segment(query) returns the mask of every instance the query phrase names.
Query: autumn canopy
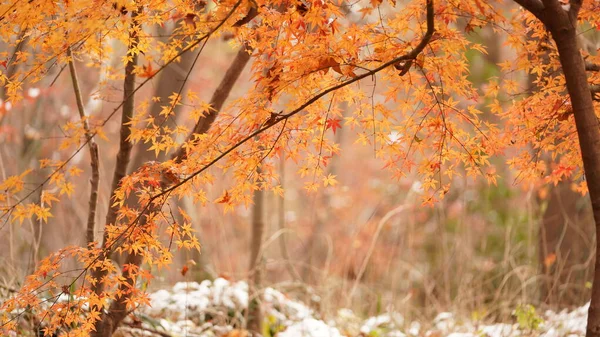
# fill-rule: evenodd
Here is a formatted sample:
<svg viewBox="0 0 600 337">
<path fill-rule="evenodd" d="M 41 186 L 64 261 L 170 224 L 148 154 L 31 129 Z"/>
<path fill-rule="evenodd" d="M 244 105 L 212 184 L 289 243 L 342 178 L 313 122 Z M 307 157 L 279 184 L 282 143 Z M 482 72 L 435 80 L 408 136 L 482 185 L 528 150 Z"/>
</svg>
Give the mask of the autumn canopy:
<svg viewBox="0 0 600 337">
<path fill-rule="evenodd" d="M 296 165 L 295 177 L 309 194 L 339 183 L 327 166 L 345 151 L 335 139 L 340 131 L 356 134 L 355 146 L 367 147 L 389 175 L 399 182 L 409 176 L 422 182 L 422 205 L 436 205 L 451 191 L 457 178 L 482 179 L 493 185 L 500 179 L 499 168 L 516 171 L 515 185 L 553 183 L 569 178 L 578 193 L 591 195 L 597 223 L 599 216 L 600 179 L 598 126 L 591 124 L 600 77 L 600 56 L 575 37 L 600 29 L 600 4 L 596 1 L 523 0 L 519 1 L 447 0 L 384 1 L 262 0 L 115 0 L 13 0 L 0 4 L 0 36 L 5 47 L 0 53 L 1 119 L 30 100 L 33 87 L 77 107 L 76 114 L 61 126 L 60 155 L 45 158 L 0 181 L 1 233 L 9 223 L 47 222 L 58 203 L 68 203 L 75 190 L 90 188 L 73 182 L 82 173 L 91 181 L 87 229 L 79 235 L 84 243 L 49 254 L 0 310 L 2 336 L 17 329 L 17 320 L 7 313 L 32 312 L 48 336 L 68 327 L 71 336 L 110 336 L 130 310 L 147 303 L 144 285 L 152 279 L 153 272 L 172 262 L 172 248 L 200 249 L 189 217 L 183 209 L 170 206 L 187 196 L 199 207 L 215 205 L 225 212 L 256 204 L 257 191 L 283 196 L 285 189 L 277 166 L 283 159 Z M 217 90 L 185 87 L 193 78 L 193 67 L 202 67 L 212 41 L 225 41 L 237 53 L 228 69 L 215 79 Z M 480 38 L 483 31 L 501 41 L 508 54 L 483 86 L 475 85 L 468 57 L 488 57 Z M 153 95 L 175 68 L 183 80 L 172 82 L 165 95 Z M 114 167 L 98 165 L 103 156 L 116 156 L 109 148 L 118 147 Z M 79 83 L 84 76 L 95 78 L 95 88 L 82 88 Z M 239 81 L 251 81 L 246 91 L 230 95 Z M 102 221 L 96 222 L 98 204 L 109 203 Z M 55 81 L 68 77 L 73 87 L 57 88 Z M 215 184 L 217 173 L 229 176 L 226 184 Z M 117 124 L 119 139 L 106 136 Z M 56 301 L 63 293 L 72 295 L 70 302 Z M 109 258 L 115 255 L 123 256 L 119 266 Z M 362 170 L 359 161 L 351 170 Z M 219 198 L 208 196 L 217 189 Z M 596 281 L 593 293 L 600 295 Z M 600 327 L 600 315 L 593 325 Z"/>
</svg>

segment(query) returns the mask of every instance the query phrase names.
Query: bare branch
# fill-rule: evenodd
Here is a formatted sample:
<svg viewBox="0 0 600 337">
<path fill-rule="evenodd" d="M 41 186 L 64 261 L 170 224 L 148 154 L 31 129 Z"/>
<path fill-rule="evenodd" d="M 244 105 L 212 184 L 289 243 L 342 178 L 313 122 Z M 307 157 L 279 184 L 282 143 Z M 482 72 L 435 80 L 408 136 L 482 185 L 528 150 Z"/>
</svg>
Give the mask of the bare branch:
<svg viewBox="0 0 600 337">
<path fill-rule="evenodd" d="M 74 92 L 79 113 L 83 126 L 88 144 L 90 155 L 90 161 L 92 172 L 92 177 L 90 181 L 91 187 L 89 202 L 88 216 L 86 230 L 86 240 L 88 245 L 94 241 L 95 218 L 97 205 L 99 181 L 100 177 L 99 172 L 99 152 L 97 144 L 93 138 L 94 136 L 89 127 L 88 117 L 85 112 L 81 91 L 73 58 L 71 47 L 67 47 L 67 54 L 69 58 L 68 63 L 72 80 Z"/>
</svg>

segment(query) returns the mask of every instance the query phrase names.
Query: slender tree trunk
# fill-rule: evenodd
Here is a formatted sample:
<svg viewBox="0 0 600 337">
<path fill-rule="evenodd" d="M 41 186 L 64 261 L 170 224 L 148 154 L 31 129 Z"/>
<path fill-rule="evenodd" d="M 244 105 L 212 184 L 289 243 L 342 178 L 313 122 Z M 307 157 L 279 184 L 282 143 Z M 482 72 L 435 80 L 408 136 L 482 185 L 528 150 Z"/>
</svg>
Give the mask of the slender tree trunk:
<svg viewBox="0 0 600 337">
<path fill-rule="evenodd" d="M 90 130 L 88 116 L 85 111 L 81 90 L 76 70 L 71 47 L 68 47 L 67 54 L 70 58 L 68 62 L 75 96 L 79 114 L 84 128 L 88 144 L 90 155 L 90 162 L 92 174 L 92 177 L 90 181 L 91 186 L 89 202 L 88 217 L 86 225 L 86 242 L 88 246 L 94 242 L 95 224 L 100 174 L 99 173 L 99 153 L 98 146 L 93 137 L 93 134 Z"/>
<path fill-rule="evenodd" d="M 562 68 L 565 76 L 567 89 L 570 96 L 580 145 L 586 179 L 591 200 L 593 213 L 596 226 L 596 242 L 600 242 L 600 133 L 599 122 L 595 112 L 585 69 L 585 65 L 577 44 L 576 16 L 562 9 L 558 4 L 546 9 L 547 18 L 546 23 L 556 43 Z M 600 337 L 600 258 L 598 254 L 600 250 L 596 249 L 596 258 L 591 300 L 588 316 L 587 337 Z"/>
<path fill-rule="evenodd" d="M 261 334 L 261 329 L 262 317 L 260 307 L 260 300 L 259 291 L 261 284 L 261 276 L 260 258 L 264 229 L 264 219 L 263 215 L 264 201 L 264 191 L 259 189 L 254 191 L 253 198 L 252 224 L 251 243 L 251 254 L 249 264 L 249 289 L 248 318 L 247 328 L 255 335 Z M 256 172 L 259 176 L 262 173 L 259 167 Z"/>
<path fill-rule="evenodd" d="M 108 209 L 105 222 L 105 227 L 116 223 L 118 206 L 112 206 L 118 188 L 121 180 L 126 176 L 132 147 L 132 144 L 129 140 L 131 133 L 129 122 L 132 118 L 135 106 L 134 94 L 136 77 L 134 70 L 137 65 L 138 53 L 133 53 L 125 68 L 125 77 L 123 83 L 123 102 L 121 120 L 119 149 L 117 155 L 111 188 L 111 192 Z M 132 22 L 130 27 L 128 53 L 130 53 L 139 42 L 139 37 L 137 31 L 139 23 L 136 18 L 141 9 L 131 14 Z M 97 268 L 91 271 L 93 278 L 98 282 L 91 287 L 96 294 L 101 294 L 104 289 L 104 278 L 107 274 L 107 271 L 100 268 Z M 111 256 L 111 250 L 107 247 L 107 243 L 109 233 L 105 230 L 101 243 L 103 250 L 98 260 L 104 261 Z"/>
</svg>

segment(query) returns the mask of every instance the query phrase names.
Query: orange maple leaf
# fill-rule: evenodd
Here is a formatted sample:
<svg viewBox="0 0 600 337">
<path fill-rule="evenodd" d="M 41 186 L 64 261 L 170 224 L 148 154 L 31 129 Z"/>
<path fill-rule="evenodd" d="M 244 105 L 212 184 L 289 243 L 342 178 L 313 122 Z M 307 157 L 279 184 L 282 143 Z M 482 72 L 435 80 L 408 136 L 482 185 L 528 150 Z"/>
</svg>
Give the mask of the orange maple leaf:
<svg viewBox="0 0 600 337">
<path fill-rule="evenodd" d="M 138 77 L 143 78 L 149 78 L 153 77 L 156 73 L 156 72 L 153 68 L 152 64 L 149 61 L 146 66 L 145 64 L 143 67 L 143 72 L 138 75 Z"/>
</svg>

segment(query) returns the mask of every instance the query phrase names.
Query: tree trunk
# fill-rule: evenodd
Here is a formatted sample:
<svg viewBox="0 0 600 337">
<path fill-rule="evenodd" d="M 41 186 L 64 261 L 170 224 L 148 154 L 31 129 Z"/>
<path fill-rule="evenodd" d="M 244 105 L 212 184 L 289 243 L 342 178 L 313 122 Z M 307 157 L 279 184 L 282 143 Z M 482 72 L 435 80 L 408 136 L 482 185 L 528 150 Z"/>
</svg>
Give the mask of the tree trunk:
<svg viewBox="0 0 600 337">
<path fill-rule="evenodd" d="M 258 189 L 254 191 L 253 199 L 252 222 L 251 245 L 250 247 L 251 253 L 249 264 L 249 284 L 248 291 L 249 295 L 248 308 L 248 318 L 247 329 L 251 332 L 253 336 L 257 336 L 261 333 L 262 317 L 260 307 L 260 300 L 261 270 L 260 262 L 261 256 L 262 242 L 264 230 L 264 220 L 263 213 L 264 203 L 263 190 Z M 261 175 L 261 169 L 258 168 L 256 174 Z"/>
<path fill-rule="evenodd" d="M 547 6 L 544 11 L 546 15 L 546 23 L 556 43 L 562 68 L 566 79 L 566 84 L 571 100 L 584 167 L 585 177 L 587 182 L 596 228 L 596 242 L 599 242 L 600 226 L 600 132 L 598 119 L 595 113 L 591 94 L 585 69 L 585 65 L 577 44 L 577 34 L 575 25 L 576 19 L 576 11 L 564 11 L 558 3 L 554 6 Z M 591 301 L 588 316 L 587 337 L 600 337 L 600 259 L 598 255 L 599 250 L 596 249 L 595 271 L 593 281 Z"/>
</svg>

